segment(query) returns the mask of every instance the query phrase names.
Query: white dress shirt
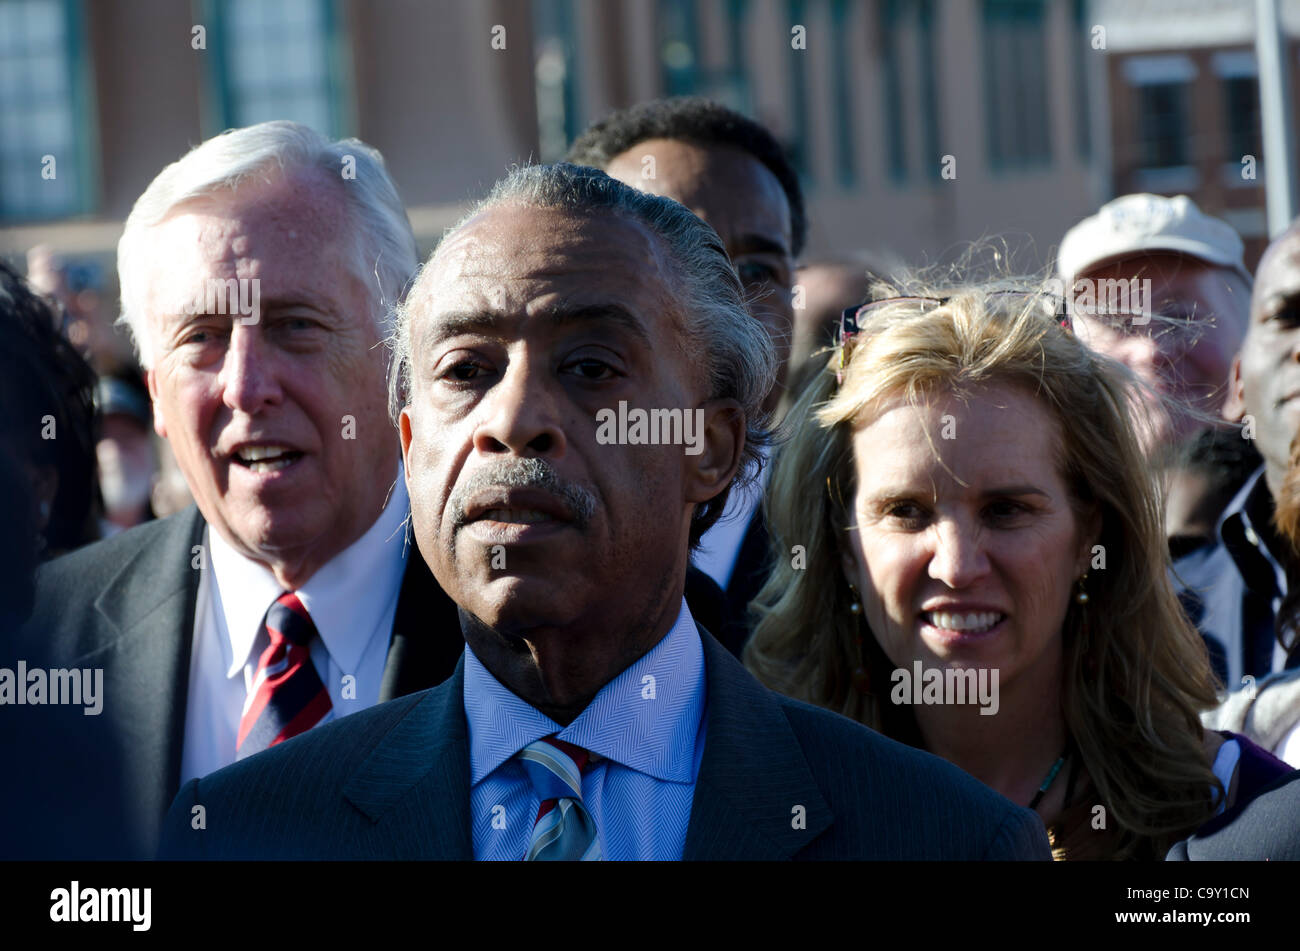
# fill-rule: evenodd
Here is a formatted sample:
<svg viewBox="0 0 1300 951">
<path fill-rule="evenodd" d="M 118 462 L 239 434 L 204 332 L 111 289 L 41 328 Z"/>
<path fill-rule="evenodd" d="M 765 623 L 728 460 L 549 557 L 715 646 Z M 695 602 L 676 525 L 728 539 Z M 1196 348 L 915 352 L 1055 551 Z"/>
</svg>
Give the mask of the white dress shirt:
<svg viewBox="0 0 1300 951">
<path fill-rule="evenodd" d="M 267 609 L 283 591 L 268 568 L 243 556 L 209 525 L 202 542 L 210 560 L 201 575 L 196 606 L 180 782 L 207 774 L 235 761 L 235 744 L 243 708 L 255 678 L 259 658 L 270 642 L 261 625 Z M 311 645 L 312 662 L 330 694 L 332 710 L 321 722 L 364 709 L 377 703 L 408 553 L 404 525 L 410 507 L 400 465 L 394 489 L 381 515 L 362 537 L 321 567 L 297 592 L 320 634 Z"/>
<path fill-rule="evenodd" d="M 1289 765 L 1295 768 L 1300 768 L 1300 723 L 1297 723 L 1282 739 L 1273 751 L 1274 755 L 1281 759 Z"/>
<path fill-rule="evenodd" d="M 699 549 L 693 553 L 692 560 L 695 566 L 709 576 L 725 591 L 733 571 L 745 536 L 762 500 L 770 468 L 768 447 L 761 447 L 760 451 L 762 459 L 761 477 L 742 491 L 734 491 L 729 495 L 722 517 L 701 537 Z"/>
</svg>

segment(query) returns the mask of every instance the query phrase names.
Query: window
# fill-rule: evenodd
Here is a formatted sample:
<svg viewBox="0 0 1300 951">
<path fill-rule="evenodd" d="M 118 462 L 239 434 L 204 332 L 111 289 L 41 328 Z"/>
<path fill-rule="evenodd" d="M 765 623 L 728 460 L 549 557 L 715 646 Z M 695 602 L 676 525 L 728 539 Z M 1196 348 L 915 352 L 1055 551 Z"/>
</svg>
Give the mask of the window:
<svg viewBox="0 0 1300 951">
<path fill-rule="evenodd" d="M 1194 189 L 1199 181 L 1190 151 L 1190 120 L 1189 107 L 1191 84 L 1196 75 L 1196 68 L 1189 57 L 1181 54 L 1155 56 L 1133 56 L 1123 62 L 1123 75 L 1133 89 L 1135 130 L 1133 136 L 1137 166 L 1135 186 L 1141 190 L 1166 193 Z"/>
<path fill-rule="evenodd" d="M 885 137 L 890 178 L 898 183 L 907 179 L 907 148 L 902 89 L 900 4 L 899 0 L 882 0 L 879 8 L 880 20 L 882 81 L 886 122 Z"/>
<path fill-rule="evenodd" d="M 791 138 L 788 148 L 791 162 L 801 179 L 807 180 L 811 178 L 810 156 L 810 141 L 811 132 L 808 81 L 808 61 L 809 53 L 807 49 L 798 50 L 791 47 L 789 63 Z M 799 24 L 808 27 L 807 6 L 804 0 L 787 0 L 787 18 L 790 25 Z"/>
<path fill-rule="evenodd" d="M 208 2 L 218 39 L 213 60 L 217 70 L 218 122 L 222 128 L 239 127 L 275 119 L 287 119 L 303 123 L 332 138 L 345 133 L 342 115 L 341 47 L 334 4 L 328 0 L 226 0 L 216 3 Z"/>
<path fill-rule="evenodd" d="M 1087 21 L 1088 0 L 1073 0 L 1073 17 L 1072 30 L 1074 85 L 1075 132 L 1079 155 L 1086 158 L 1091 156 L 1091 119 L 1090 110 L 1088 57 L 1092 52 L 1091 26 Z"/>
<path fill-rule="evenodd" d="M 1179 83 L 1160 83 L 1141 86 L 1138 91 L 1138 136 L 1140 161 L 1143 168 L 1169 168 L 1188 164 L 1187 144 L 1186 87 Z"/>
<path fill-rule="evenodd" d="M 923 167 L 931 179 L 938 180 L 941 176 L 941 149 L 938 120 L 937 76 L 941 66 L 936 47 L 934 23 L 934 0 L 919 0 L 915 5 L 917 13 L 918 73 L 920 85 L 922 127 L 924 147 Z"/>
<path fill-rule="evenodd" d="M 539 130 L 539 148 L 542 161 L 553 162 L 562 159 L 569 145 L 582 132 L 578 98 L 579 94 L 577 52 L 579 45 L 574 19 L 573 0 L 534 0 L 533 6 L 535 54 L 535 82 Z"/>
<path fill-rule="evenodd" d="M 63 0 L 0 0 L 0 218 L 9 221 L 47 219 L 82 213 L 89 203 L 87 175 L 89 164 L 80 130 L 85 129 L 81 43 L 75 4 Z"/>
<path fill-rule="evenodd" d="M 1226 135 L 1224 160 L 1230 181 L 1241 178 L 1241 161 L 1244 156 L 1254 156 L 1257 162 L 1262 158 L 1261 106 L 1256 61 L 1252 51 L 1220 51 L 1213 56 L 1214 70 L 1220 81 L 1222 106 Z"/>
<path fill-rule="evenodd" d="M 716 57 L 706 57 L 699 10 L 696 0 L 660 0 L 658 10 L 660 61 L 664 96 L 699 95 L 708 97 L 744 114 L 751 113 L 751 106 L 744 39 L 749 16 L 750 0 L 726 0 L 721 6 L 721 25 L 708 48 L 718 53 Z"/>
<path fill-rule="evenodd" d="M 837 180 L 841 186 L 848 187 L 853 185 L 856 177 L 856 167 L 854 141 L 854 112 L 851 92 L 853 63 L 850 52 L 848 26 L 849 14 L 849 0 L 832 0 L 832 96 L 833 110 L 832 123 L 835 134 L 835 164 Z"/>
<path fill-rule="evenodd" d="M 914 173 L 913 162 L 918 161 L 928 177 L 938 179 L 941 171 L 942 148 L 939 134 L 937 76 L 940 65 L 937 54 L 933 0 L 882 0 L 879 9 L 881 66 L 886 132 L 887 163 L 891 180 L 905 183 Z M 915 159 L 909 146 L 913 134 L 920 135 L 921 155 Z M 914 133 L 907 121 L 910 114 L 920 126 Z"/>
<path fill-rule="evenodd" d="M 994 170 L 1040 166 L 1051 161 L 1050 127 L 1047 100 L 1046 38 L 1044 24 L 1045 9 L 1042 0 L 983 0 L 984 69 L 989 161 Z"/>
<path fill-rule="evenodd" d="M 660 45 L 660 56 L 664 91 L 666 96 L 690 95 L 699 92 L 699 23 L 695 0 L 661 0 L 659 7 Z"/>
</svg>

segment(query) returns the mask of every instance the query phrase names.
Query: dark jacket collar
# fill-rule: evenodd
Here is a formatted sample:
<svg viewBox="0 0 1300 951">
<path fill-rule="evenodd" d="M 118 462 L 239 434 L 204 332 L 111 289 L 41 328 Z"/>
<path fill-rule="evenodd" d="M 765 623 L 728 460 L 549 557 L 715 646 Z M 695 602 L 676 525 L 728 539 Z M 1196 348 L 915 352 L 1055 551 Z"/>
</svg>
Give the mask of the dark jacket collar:
<svg viewBox="0 0 1300 951">
<path fill-rule="evenodd" d="M 834 819 L 804 758 L 802 748 L 775 694 L 760 685 L 708 632 L 701 629 L 708 688 L 708 728 L 684 851 L 684 859 L 788 859 L 828 827 Z M 400 806 L 439 817 L 426 826 L 430 859 L 471 859 L 469 742 L 463 704 L 464 666 L 463 656 L 450 680 L 431 690 L 382 740 L 344 785 L 343 795 L 376 823 Z M 419 796 L 418 803 L 406 803 L 408 796 Z"/>
<path fill-rule="evenodd" d="M 1254 590 L 1278 597 L 1286 591 L 1286 571 L 1276 553 L 1284 550 L 1273 526 L 1274 502 L 1265 477 L 1265 469 L 1262 465 L 1244 484 L 1225 509 L 1218 522 L 1218 535 L 1247 585 Z"/>
</svg>

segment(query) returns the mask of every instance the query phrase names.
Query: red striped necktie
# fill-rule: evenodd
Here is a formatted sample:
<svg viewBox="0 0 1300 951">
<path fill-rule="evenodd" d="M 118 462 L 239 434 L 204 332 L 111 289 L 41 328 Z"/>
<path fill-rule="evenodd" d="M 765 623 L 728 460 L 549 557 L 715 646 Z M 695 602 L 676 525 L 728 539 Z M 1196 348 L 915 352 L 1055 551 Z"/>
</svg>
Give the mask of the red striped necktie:
<svg viewBox="0 0 1300 951">
<path fill-rule="evenodd" d="M 242 713 L 236 745 L 236 759 L 243 759 L 308 730 L 322 720 L 332 708 L 330 697 L 310 658 L 310 644 L 317 635 L 316 627 L 298 597 L 293 592 L 285 592 L 276 598 L 265 615 L 263 625 L 270 642 L 260 658 L 254 682 Z"/>
</svg>

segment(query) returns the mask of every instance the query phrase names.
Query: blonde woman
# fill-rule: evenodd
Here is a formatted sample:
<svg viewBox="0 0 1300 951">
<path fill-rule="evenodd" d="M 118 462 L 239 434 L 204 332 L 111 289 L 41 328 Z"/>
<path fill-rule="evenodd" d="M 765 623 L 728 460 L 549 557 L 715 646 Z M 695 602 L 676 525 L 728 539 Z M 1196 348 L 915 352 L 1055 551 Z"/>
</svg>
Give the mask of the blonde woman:
<svg viewBox="0 0 1300 951">
<path fill-rule="evenodd" d="M 1157 491 L 1136 438 L 1124 371 L 1086 348 L 1063 323 L 1052 296 L 989 285 L 974 288 L 912 290 L 846 312 L 838 350 L 797 401 L 769 484 L 768 519 L 778 556 L 776 570 L 754 603 L 758 624 L 743 657 L 769 687 L 836 711 L 949 760 L 1045 821 L 1057 858 L 1162 858 L 1172 844 L 1286 769 L 1243 738 L 1203 732 L 1197 713 L 1215 703 L 1215 685 L 1203 642 L 1185 619 L 1167 578 L 1168 558 Z"/>
</svg>

